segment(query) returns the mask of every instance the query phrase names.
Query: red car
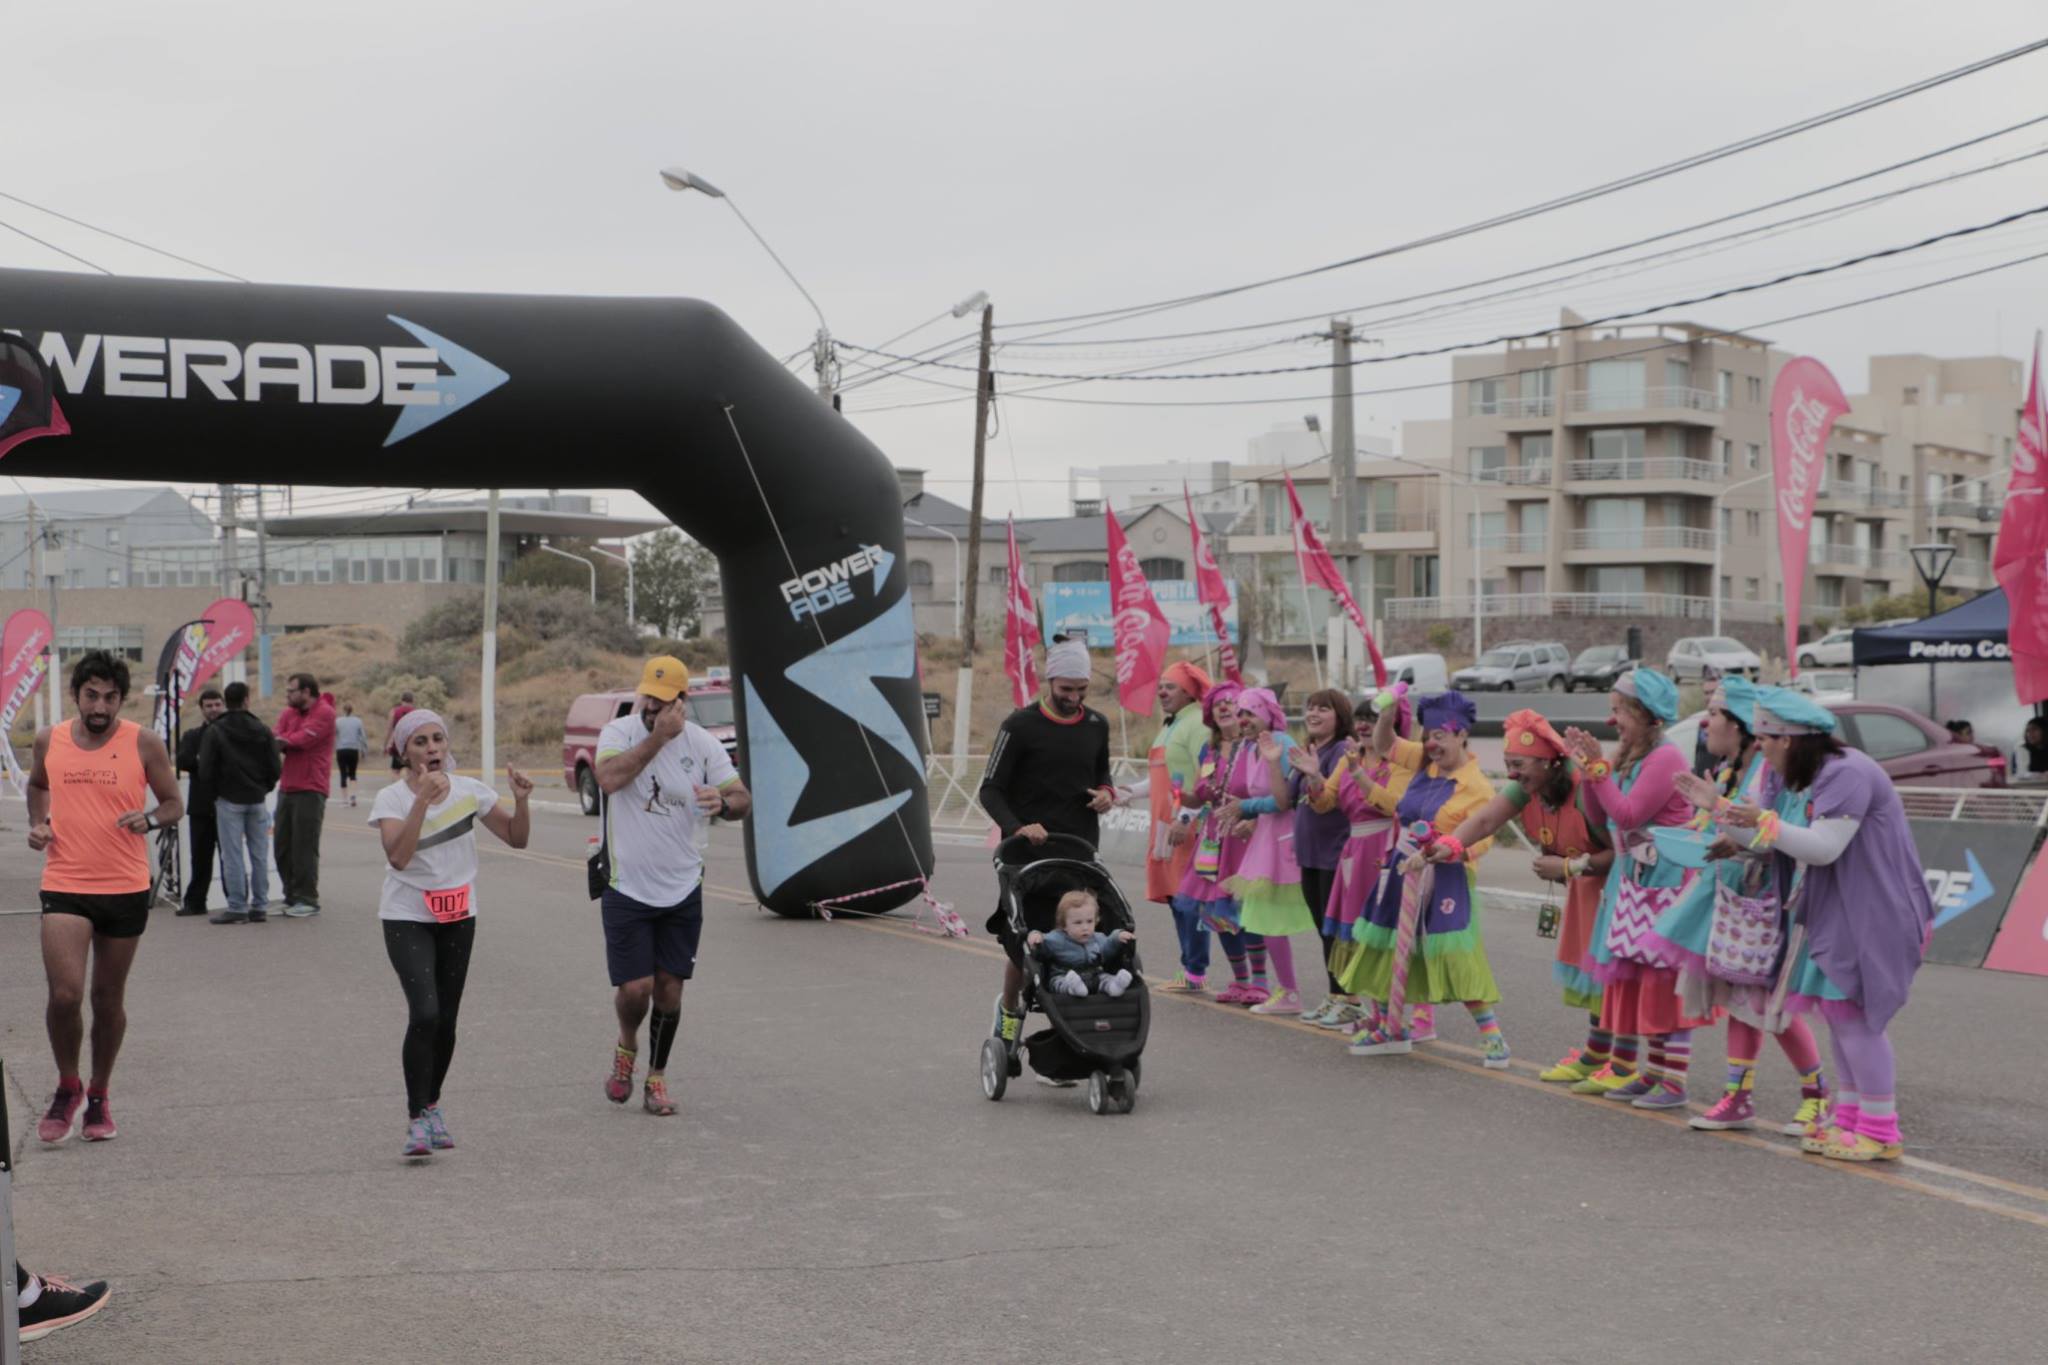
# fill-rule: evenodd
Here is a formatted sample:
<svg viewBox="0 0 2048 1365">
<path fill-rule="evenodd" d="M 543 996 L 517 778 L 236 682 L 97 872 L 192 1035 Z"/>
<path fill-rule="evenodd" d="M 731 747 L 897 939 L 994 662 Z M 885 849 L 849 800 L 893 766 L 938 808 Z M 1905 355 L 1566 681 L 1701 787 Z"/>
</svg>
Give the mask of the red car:
<svg viewBox="0 0 2048 1365">
<path fill-rule="evenodd" d="M 565 785 L 577 792 L 583 813 L 595 816 L 599 810 L 599 791 L 594 773 L 596 742 L 605 724 L 634 710 L 637 695 L 630 689 L 580 695 L 573 701 L 565 719 L 563 755 Z M 737 737 L 733 695 L 729 683 L 723 680 L 695 680 L 688 690 L 688 718 L 718 740 L 730 755 L 736 755 Z"/>
<path fill-rule="evenodd" d="M 1944 727 L 1906 708 L 1878 702 L 1851 701 L 1827 704 L 1840 721 L 1839 739 L 1876 759 L 1898 787 L 2003 787 L 2007 783 L 2006 759 L 1993 747 L 1957 742 Z"/>
</svg>

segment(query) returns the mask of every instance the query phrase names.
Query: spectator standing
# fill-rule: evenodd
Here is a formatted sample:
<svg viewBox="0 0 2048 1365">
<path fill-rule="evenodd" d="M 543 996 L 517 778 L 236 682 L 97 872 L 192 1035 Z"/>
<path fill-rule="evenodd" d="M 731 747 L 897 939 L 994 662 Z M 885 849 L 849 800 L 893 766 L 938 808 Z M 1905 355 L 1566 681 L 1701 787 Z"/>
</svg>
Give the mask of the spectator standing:
<svg viewBox="0 0 2048 1365">
<path fill-rule="evenodd" d="M 176 757 L 177 772 L 189 775 L 186 823 L 188 829 L 190 867 L 178 916 L 204 915 L 211 886 L 217 847 L 215 793 L 199 772 L 199 757 L 204 734 L 226 709 L 221 690 L 209 687 L 199 694 L 202 723 L 180 735 Z"/>
<path fill-rule="evenodd" d="M 285 899 L 284 914 L 294 919 L 319 914 L 318 867 L 321 832 L 331 783 L 335 740 L 335 710 L 331 694 L 321 694 L 317 680 L 308 673 L 297 673 L 288 681 L 287 706 L 276 725 L 276 737 L 283 756 L 275 835 L 277 861 Z"/>
<path fill-rule="evenodd" d="M 2021 742 L 2014 750 L 2011 772 L 2015 780 L 2033 782 L 2048 781 L 2048 725 L 2038 716 L 2026 721 Z"/>
<path fill-rule="evenodd" d="M 398 747 L 390 737 L 394 735 L 399 721 L 408 713 L 417 708 L 414 694 L 409 691 L 401 692 L 398 704 L 393 707 L 388 718 L 386 751 L 393 773 L 405 770 L 406 762 Z"/>
<path fill-rule="evenodd" d="M 271 820 L 266 798 L 279 782 L 283 765 L 273 732 L 248 710 L 248 684 L 236 681 L 225 688 L 223 716 L 208 728 L 199 756 L 199 771 L 215 794 L 215 818 L 220 843 L 223 881 L 229 908 L 208 921 L 217 925 L 266 921 Z"/>
<path fill-rule="evenodd" d="M 354 716 L 352 704 L 343 703 L 335 727 L 335 758 L 341 792 L 350 808 L 357 805 L 357 795 L 349 790 L 350 782 L 358 780 L 359 762 L 368 747 L 366 730 L 360 717 Z"/>
</svg>

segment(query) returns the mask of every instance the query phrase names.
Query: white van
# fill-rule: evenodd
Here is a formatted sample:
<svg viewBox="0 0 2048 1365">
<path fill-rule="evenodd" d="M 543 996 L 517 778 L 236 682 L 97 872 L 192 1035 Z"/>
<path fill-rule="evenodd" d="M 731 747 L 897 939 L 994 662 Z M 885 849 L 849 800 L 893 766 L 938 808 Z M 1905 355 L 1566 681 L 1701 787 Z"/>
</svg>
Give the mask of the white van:
<svg viewBox="0 0 2048 1365">
<path fill-rule="evenodd" d="M 1448 689 L 1448 671 L 1444 658 L 1439 654 L 1424 653 L 1390 656 L 1385 659 L 1389 684 L 1396 681 L 1407 682 L 1411 692 L 1428 693 L 1442 692 Z"/>
</svg>

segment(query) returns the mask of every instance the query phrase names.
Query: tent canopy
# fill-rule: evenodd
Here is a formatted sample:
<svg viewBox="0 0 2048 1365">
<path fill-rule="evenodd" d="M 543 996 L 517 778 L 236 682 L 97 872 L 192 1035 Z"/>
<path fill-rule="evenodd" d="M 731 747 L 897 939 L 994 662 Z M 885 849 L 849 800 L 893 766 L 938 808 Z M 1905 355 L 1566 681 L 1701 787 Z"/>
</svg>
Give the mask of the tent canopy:
<svg viewBox="0 0 2048 1365">
<path fill-rule="evenodd" d="M 1852 634 L 1853 662 L 1855 666 L 1951 662 L 1995 662 L 2008 660 L 2007 632 L 2009 613 L 2007 595 L 2000 587 L 1947 610 L 1917 621 L 1892 626 L 1857 629 Z"/>
</svg>

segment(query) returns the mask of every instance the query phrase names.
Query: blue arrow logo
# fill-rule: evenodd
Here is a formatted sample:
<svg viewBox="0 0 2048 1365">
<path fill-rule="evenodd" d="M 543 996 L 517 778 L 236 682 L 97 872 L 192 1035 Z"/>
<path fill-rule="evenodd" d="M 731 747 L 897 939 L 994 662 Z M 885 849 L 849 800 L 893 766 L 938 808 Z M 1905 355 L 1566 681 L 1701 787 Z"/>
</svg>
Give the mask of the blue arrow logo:
<svg viewBox="0 0 2048 1365">
<path fill-rule="evenodd" d="M 869 552 L 873 565 L 871 584 L 871 592 L 878 600 L 894 562 L 894 556 L 881 547 L 871 545 L 862 547 Z"/>
<path fill-rule="evenodd" d="M 11 415 L 22 396 L 22 390 L 14 386 L 0 385 L 0 424 L 4 424 Z"/>
<path fill-rule="evenodd" d="M 870 830 L 911 799 L 910 789 L 796 824 L 793 813 L 810 780 L 811 769 L 748 679 L 744 682 L 749 732 L 749 759 L 753 779 L 756 871 L 763 894 L 771 894 L 793 875 Z M 875 735 L 917 769 L 921 766 L 917 744 L 873 679 L 915 677 L 915 633 L 908 595 L 877 619 L 789 666 L 784 676 Z M 852 776 L 852 786 L 864 785 L 859 776 Z"/>
<path fill-rule="evenodd" d="M 1960 917 L 1990 898 L 1995 893 L 1995 887 L 1974 851 L 1966 848 L 1967 865 L 1971 878 L 1969 887 L 1952 906 L 1940 910 L 1934 924 L 1936 929 Z"/>
<path fill-rule="evenodd" d="M 435 350 L 440 361 L 452 369 L 453 375 L 441 376 L 435 387 L 437 402 L 404 405 L 383 445 L 387 448 L 432 425 L 507 382 L 509 374 L 465 348 L 397 315 L 387 315 L 390 321 L 408 331 L 423 344 Z"/>
</svg>

